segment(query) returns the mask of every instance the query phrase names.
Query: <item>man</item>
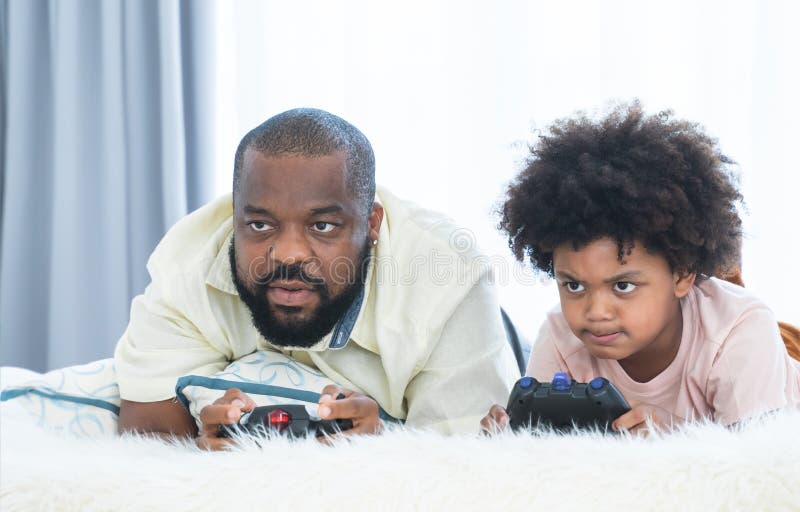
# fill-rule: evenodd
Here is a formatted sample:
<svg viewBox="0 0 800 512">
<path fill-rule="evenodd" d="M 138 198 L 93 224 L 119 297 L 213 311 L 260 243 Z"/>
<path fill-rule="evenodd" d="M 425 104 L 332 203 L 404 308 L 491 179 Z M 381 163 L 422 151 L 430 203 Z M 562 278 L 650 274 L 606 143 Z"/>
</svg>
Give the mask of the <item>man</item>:
<svg viewBox="0 0 800 512">
<path fill-rule="evenodd" d="M 257 350 L 277 350 L 316 368 L 339 385 L 323 389 L 319 413 L 324 419 L 349 418 L 355 426 L 346 433 L 377 433 L 382 427 L 377 405 L 413 427 L 430 427 L 446 433 L 473 431 L 490 403 L 505 400 L 518 373 L 507 343 L 489 273 L 474 250 L 449 243 L 459 229 L 444 217 L 400 200 L 382 189 L 376 194 L 373 149 L 364 134 L 343 119 L 318 109 L 296 109 L 277 115 L 249 132 L 241 141 L 235 159 L 233 194 L 215 201 L 184 218 L 168 232 L 147 263 L 153 282 L 132 303 L 130 323 L 115 352 L 121 399 L 119 430 L 198 435 L 198 445 L 214 449 L 228 441 L 217 438 L 217 425 L 234 422 L 255 404 L 242 392 L 230 389 L 223 398 L 202 410 L 199 434 L 192 418 L 174 398 L 175 381 L 185 374 L 210 375 L 223 369 L 232 361 Z M 331 400 L 341 392 L 346 399 Z"/>
</svg>

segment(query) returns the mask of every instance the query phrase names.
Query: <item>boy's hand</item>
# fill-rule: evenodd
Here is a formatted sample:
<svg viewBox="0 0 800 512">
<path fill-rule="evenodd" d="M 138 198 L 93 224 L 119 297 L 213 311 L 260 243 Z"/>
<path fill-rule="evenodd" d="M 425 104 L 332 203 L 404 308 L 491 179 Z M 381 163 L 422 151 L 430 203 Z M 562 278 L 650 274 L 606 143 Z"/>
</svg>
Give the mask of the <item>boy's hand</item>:
<svg viewBox="0 0 800 512">
<path fill-rule="evenodd" d="M 321 419 L 327 420 L 342 419 L 350 419 L 353 424 L 352 428 L 341 433 L 346 435 L 357 434 L 379 434 L 383 429 L 383 423 L 378 414 L 379 407 L 376 401 L 366 395 L 342 388 L 336 385 L 327 385 L 322 391 L 319 401 L 318 413 Z M 335 399 L 340 394 L 344 394 L 344 399 Z"/>
<path fill-rule="evenodd" d="M 221 450 L 234 443 L 233 439 L 219 437 L 218 429 L 221 424 L 232 424 L 238 422 L 244 412 L 250 411 L 257 405 L 250 397 L 236 388 L 231 388 L 226 391 L 224 396 L 216 400 L 213 404 L 205 406 L 201 411 L 200 418 L 202 423 L 196 443 L 200 448 L 208 450 Z"/>
<path fill-rule="evenodd" d="M 663 431 L 668 431 L 684 421 L 684 419 L 672 414 L 668 411 L 659 407 L 648 404 L 640 404 L 635 406 L 628 412 L 616 419 L 612 424 L 612 428 L 617 431 L 626 430 L 631 433 L 645 435 L 649 434 L 649 428 L 646 423 L 649 418 L 651 424 L 656 430 Z"/>
<path fill-rule="evenodd" d="M 486 416 L 481 421 L 481 432 L 487 435 L 490 435 L 498 433 L 505 429 L 508 424 L 510 418 L 505 409 L 501 406 L 497 404 L 493 404 Z"/>
</svg>

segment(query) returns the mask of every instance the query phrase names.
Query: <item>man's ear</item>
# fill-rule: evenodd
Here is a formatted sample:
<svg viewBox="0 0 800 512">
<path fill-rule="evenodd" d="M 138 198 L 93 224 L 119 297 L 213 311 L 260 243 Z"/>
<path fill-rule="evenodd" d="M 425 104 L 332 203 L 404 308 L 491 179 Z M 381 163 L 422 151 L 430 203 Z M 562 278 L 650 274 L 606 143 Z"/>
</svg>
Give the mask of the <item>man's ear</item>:
<svg viewBox="0 0 800 512">
<path fill-rule="evenodd" d="M 681 298 L 688 294 L 696 279 L 696 273 L 686 273 L 688 272 L 673 272 L 674 284 L 674 290 L 676 298 Z"/>
<path fill-rule="evenodd" d="M 369 231 L 368 235 L 373 244 L 379 239 L 380 229 L 384 215 L 384 209 L 379 203 L 375 202 L 370 213 L 368 223 L 369 221 Z"/>
</svg>

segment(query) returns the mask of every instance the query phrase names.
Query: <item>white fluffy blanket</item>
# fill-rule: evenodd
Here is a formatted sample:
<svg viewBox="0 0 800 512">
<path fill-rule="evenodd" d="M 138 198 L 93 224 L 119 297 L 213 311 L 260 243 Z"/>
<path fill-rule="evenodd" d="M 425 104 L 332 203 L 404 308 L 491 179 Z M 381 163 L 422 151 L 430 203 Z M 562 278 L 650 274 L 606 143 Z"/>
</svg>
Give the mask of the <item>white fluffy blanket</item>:
<svg viewBox="0 0 800 512">
<path fill-rule="evenodd" d="M 34 428 L 3 403 L 0 431 L 0 509 L 7 512 L 21 510 L 207 511 L 226 510 L 473 510 L 477 511 L 658 510 L 800 510 L 800 413 L 782 413 L 730 431 L 714 425 L 694 425 L 677 434 L 643 439 L 583 435 L 576 437 L 505 435 L 493 438 L 471 437 L 446 438 L 430 433 L 396 431 L 377 437 L 363 437 L 328 448 L 314 441 L 292 442 L 280 439 L 223 453 L 203 453 L 189 444 L 177 446 L 146 438 L 79 439 Z"/>
</svg>

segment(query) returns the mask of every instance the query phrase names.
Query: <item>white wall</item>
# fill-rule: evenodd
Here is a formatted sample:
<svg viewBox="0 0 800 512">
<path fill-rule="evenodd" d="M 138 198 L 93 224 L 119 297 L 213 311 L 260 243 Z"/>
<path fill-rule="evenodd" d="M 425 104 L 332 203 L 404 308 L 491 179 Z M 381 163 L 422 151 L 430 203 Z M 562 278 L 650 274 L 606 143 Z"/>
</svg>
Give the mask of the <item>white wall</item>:
<svg viewBox="0 0 800 512">
<path fill-rule="evenodd" d="M 493 210 L 535 130 L 578 109 L 601 109 L 610 101 L 639 97 L 650 112 L 672 107 L 679 116 L 701 122 L 741 166 L 742 188 L 749 212 L 745 219 L 744 279 L 775 311 L 779 318 L 800 324 L 800 271 L 800 235 L 797 191 L 800 187 L 795 151 L 800 143 L 800 31 L 796 30 L 800 9 L 794 2 L 612 1 L 399 2 L 269 1 L 239 0 L 219 3 L 217 154 L 220 193 L 229 190 L 235 146 L 246 131 L 278 112 L 302 105 L 335 112 L 360 128 L 371 139 L 377 156 L 377 179 L 400 195 L 445 212 L 472 228 L 485 251 L 514 266 L 505 241 L 496 231 Z M 502 289 L 502 302 L 527 336 L 534 337 L 545 310 L 557 301 L 554 285 L 510 280 Z"/>
</svg>

